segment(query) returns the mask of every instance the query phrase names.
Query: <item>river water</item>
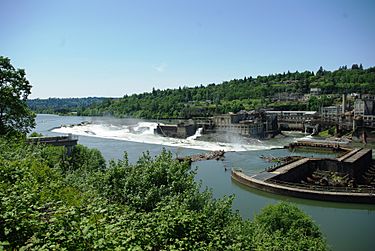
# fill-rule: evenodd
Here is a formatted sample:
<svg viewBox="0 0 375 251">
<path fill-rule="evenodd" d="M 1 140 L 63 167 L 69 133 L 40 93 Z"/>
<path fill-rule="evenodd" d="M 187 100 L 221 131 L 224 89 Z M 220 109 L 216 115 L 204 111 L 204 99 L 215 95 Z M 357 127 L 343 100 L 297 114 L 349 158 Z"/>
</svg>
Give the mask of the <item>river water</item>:
<svg viewBox="0 0 375 251">
<path fill-rule="evenodd" d="M 241 168 L 246 174 L 254 174 L 271 165 L 258 157 L 262 156 L 311 155 L 318 156 L 328 156 L 324 154 L 296 152 L 292 153 L 285 149 L 277 149 L 288 143 L 305 136 L 301 134 L 289 134 L 288 137 L 263 141 L 246 139 L 231 136 L 223 142 L 207 142 L 199 140 L 200 132 L 186 140 L 164 138 L 153 134 L 153 128 L 157 126 L 155 122 L 137 120 L 73 116 L 67 117 L 52 115 L 38 115 L 36 119 L 37 125 L 35 131 L 47 135 L 55 135 L 71 133 L 79 136 L 79 143 L 90 147 L 99 149 L 107 160 L 122 158 L 124 152 L 128 152 L 129 162 L 135 162 L 143 152 L 148 151 L 154 156 L 161 152 L 163 148 L 167 149 L 177 156 L 182 156 L 199 153 L 209 150 L 221 150 L 230 151 L 225 154 L 225 160 L 221 161 L 212 160 L 193 163 L 193 167 L 197 169 L 196 181 L 201 181 L 203 189 L 208 188 L 212 190 L 213 195 L 217 198 L 234 194 L 233 209 L 238 211 L 245 218 L 251 218 L 267 205 L 283 201 L 293 202 L 306 213 L 310 215 L 319 226 L 325 235 L 332 250 L 375 250 L 375 205 L 351 204 L 307 200 L 271 194 L 248 188 L 232 181 L 230 175 L 230 168 Z M 86 120 L 91 123 L 71 127 L 62 125 L 78 124 Z"/>
</svg>

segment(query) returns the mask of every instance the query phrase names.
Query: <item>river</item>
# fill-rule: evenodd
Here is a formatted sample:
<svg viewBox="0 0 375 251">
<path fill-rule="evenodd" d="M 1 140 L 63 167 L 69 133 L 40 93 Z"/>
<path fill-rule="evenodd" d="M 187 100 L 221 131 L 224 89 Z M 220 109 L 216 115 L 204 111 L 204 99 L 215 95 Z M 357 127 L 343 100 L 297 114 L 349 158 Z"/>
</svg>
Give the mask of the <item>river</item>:
<svg viewBox="0 0 375 251">
<path fill-rule="evenodd" d="M 143 152 L 149 151 L 152 156 L 158 155 L 164 147 L 177 156 L 182 156 L 204 152 L 206 150 L 217 150 L 222 149 L 228 151 L 225 155 L 225 161 L 212 160 L 193 163 L 193 167 L 197 169 L 196 181 L 202 181 L 202 189 L 207 188 L 211 189 L 213 194 L 216 198 L 234 194 L 233 209 L 238 211 L 245 218 L 251 218 L 267 205 L 276 203 L 280 201 L 288 201 L 294 203 L 302 210 L 313 218 L 325 235 L 332 250 L 375 250 L 375 205 L 351 204 L 307 200 L 271 194 L 248 188 L 233 182 L 230 177 L 230 168 L 242 168 L 245 173 L 252 174 L 261 171 L 266 167 L 272 165 L 259 158 L 261 156 L 312 155 L 312 153 L 291 153 L 285 149 L 275 149 L 305 135 L 300 134 L 288 134 L 289 137 L 262 141 L 237 138 L 232 137 L 224 143 L 216 142 L 205 142 L 197 139 L 198 134 L 186 140 L 164 138 L 154 135 L 152 131 L 155 122 L 137 120 L 71 116 L 67 117 L 52 115 L 38 115 L 36 119 L 37 125 L 34 131 L 47 135 L 55 135 L 72 133 L 79 136 L 79 143 L 90 147 L 99 149 L 107 160 L 122 158 L 124 152 L 128 152 L 129 162 L 135 162 Z M 61 127 L 61 125 L 77 124 L 86 121 L 91 123 L 73 127 Z M 314 156 L 325 156 L 326 154 L 314 154 Z"/>
</svg>

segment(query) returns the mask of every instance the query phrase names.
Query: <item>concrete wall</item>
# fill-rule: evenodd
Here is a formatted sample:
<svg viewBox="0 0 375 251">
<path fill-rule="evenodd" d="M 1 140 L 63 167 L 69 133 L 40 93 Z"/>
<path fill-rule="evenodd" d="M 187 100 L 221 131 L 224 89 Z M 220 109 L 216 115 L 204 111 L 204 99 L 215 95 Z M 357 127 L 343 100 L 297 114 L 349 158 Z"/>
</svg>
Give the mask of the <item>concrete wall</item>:
<svg viewBox="0 0 375 251">
<path fill-rule="evenodd" d="M 375 193 L 353 193 L 349 191 L 347 192 L 338 192 L 320 191 L 295 187 L 290 187 L 277 184 L 269 183 L 254 179 L 240 172 L 233 171 L 231 176 L 233 180 L 247 186 L 264 191 L 287 196 L 291 196 L 309 199 L 319 200 L 340 202 L 351 203 L 360 203 L 375 204 Z"/>
<path fill-rule="evenodd" d="M 277 120 L 277 116 L 273 114 L 268 115 L 264 117 L 265 113 L 255 112 L 240 112 L 236 114 L 226 114 L 215 116 L 212 118 L 214 130 L 221 132 L 227 132 L 236 133 L 245 136 L 256 138 L 260 138 L 273 137 L 279 133 Z"/>
<path fill-rule="evenodd" d="M 267 135 L 265 135 L 265 131 L 264 124 L 262 123 L 242 123 L 244 124 L 239 123 L 241 124 L 236 124 L 218 125 L 215 127 L 217 132 L 227 132 L 234 133 L 249 137 L 258 138 L 263 138 Z"/>
<path fill-rule="evenodd" d="M 195 134 L 196 130 L 196 127 L 197 126 L 189 124 L 191 125 L 177 125 L 177 137 L 180 138 L 186 138 Z"/>
<path fill-rule="evenodd" d="M 276 175 L 273 179 L 282 181 L 287 182 L 293 182 L 298 183 L 306 177 L 311 175 L 317 169 L 325 171 L 336 172 L 342 174 L 349 174 L 350 178 L 354 179 L 357 184 L 363 182 L 362 174 L 369 169 L 372 158 L 372 149 L 362 149 L 359 151 L 353 151 L 354 154 L 350 155 L 350 153 L 347 158 L 338 160 L 339 159 L 310 159 L 306 162 L 293 168 L 290 168 L 287 172 Z"/>
<path fill-rule="evenodd" d="M 291 123 L 285 122 L 279 122 L 279 126 L 280 130 L 291 130 L 302 131 L 304 130 L 304 126 L 303 123 L 289 122 Z"/>
<path fill-rule="evenodd" d="M 364 181 L 362 177 L 362 176 L 370 167 L 372 160 L 372 150 L 370 149 L 362 149 L 361 151 L 357 153 L 358 157 L 354 156 L 351 159 L 350 157 L 342 161 L 343 169 L 348 170 L 352 173 L 353 177 L 357 182 L 361 183 Z"/>
<path fill-rule="evenodd" d="M 355 169 L 350 165 L 345 164 L 334 159 L 311 159 L 307 162 L 302 164 L 297 167 L 292 169 L 287 172 L 274 177 L 273 179 L 288 182 L 293 182 L 298 183 L 306 177 L 311 175 L 314 171 L 318 170 L 326 171 L 335 172 L 343 174 L 349 174 L 349 178 L 354 178 L 359 176 L 359 174 L 355 173 Z"/>
<path fill-rule="evenodd" d="M 194 125 L 189 125 L 179 124 L 177 125 L 158 125 L 156 129 L 155 130 L 156 133 L 163 136 L 175 138 L 186 138 L 195 134 L 196 130 L 196 126 Z"/>
<path fill-rule="evenodd" d="M 299 182 L 307 176 L 311 175 L 316 169 L 318 164 L 314 161 L 310 160 L 292 169 L 288 170 L 288 172 L 280 174 L 274 177 L 273 179 L 282 181 L 287 182 L 294 182 L 298 183 Z"/>
<path fill-rule="evenodd" d="M 375 189 L 371 188 L 366 190 L 346 187 L 339 188 L 326 186 L 327 187 L 311 185 L 307 186 L 298 183 L 307 176 L 309 176 L 317 169 L 345 174 L 349 174 L 350 178 L 355 179 L 357 184 L 360 182 L 363 173 L 370 167 L 372 159 L 372 149 L 353 149 L 352 151 L 337 159 L 313 159 L 305 158 L 282 166 L 274 171 L 269 173 L 265 172 L 257 175 L 248 176 L 241 172 L 232 170 L 232 179 L 245 185 L 268 192 L 284 195 L 304 198 L 309 199 L 337 201 L 337 202 L 370 203 L 375 204 Z"/>
<path fill-rule="evenodd" d="M 155 131 L 157 134 L 168 137 L 177 137 L 177 126 L 175 125 L 158 125 Z"/>
</svg>

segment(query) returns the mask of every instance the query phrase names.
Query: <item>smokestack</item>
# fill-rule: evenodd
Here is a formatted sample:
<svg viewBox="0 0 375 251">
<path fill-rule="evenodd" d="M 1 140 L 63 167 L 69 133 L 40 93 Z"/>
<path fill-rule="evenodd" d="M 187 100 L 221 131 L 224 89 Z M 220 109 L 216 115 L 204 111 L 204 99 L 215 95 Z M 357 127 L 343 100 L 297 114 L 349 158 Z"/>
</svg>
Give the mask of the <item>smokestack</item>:
<svg viewBox="0 0 375 251">
<path fill-rule="evenodd" d="M 342 97 L 342 114 L 344 114 L 346 110 L 346 94 L 343 94 Z"/>
</svg>

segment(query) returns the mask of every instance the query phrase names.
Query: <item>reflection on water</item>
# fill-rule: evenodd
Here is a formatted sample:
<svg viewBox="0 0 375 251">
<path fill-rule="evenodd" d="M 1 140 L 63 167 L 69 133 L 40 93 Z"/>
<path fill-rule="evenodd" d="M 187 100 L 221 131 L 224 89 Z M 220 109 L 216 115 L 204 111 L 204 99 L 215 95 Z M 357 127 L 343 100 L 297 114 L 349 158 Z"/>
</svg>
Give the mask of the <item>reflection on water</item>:
<svg viewBox="0 0 375 251">
<path fill-rule="evenodd" d="M 276 139 L 260 142 L 266 147 L 259 150 L 252 147 L 252 151 L 226 152 L 224 161 L 211 160 L 193 163 L 193 168 L 198 166 L 196 180 L 202 182 L 202 189 L 210 188 L 216 198 L 234 194 L 233 209 L 238 211 L 244 218 L 251 218 L 267 205 L 281 201 L 289 201 L 294 203 L 313 218 L 321 228 L 333 250 L 374 250 L 375 244 L 373 237 L 375 230 L 375 205 L 351 204 L 307 200 L 271 194 L 245 187 L 231 180 L 230 171 L 224 169 L 240 168 L 248 174 L 254 174 L 273 164 L 260 159 L 261 155 L 274 157 L 290 155 L 315 156 L 325 157 L 333 155 L 297 152 L 290 152 L 286 149 L 269 149 L 275 146 L 280 146 L 304 135 L 291 133 L 289 138 Z M 160 153 L 163 148 L 170 150 L 175 156 L 183 156 L 202 152 L 202 150 L 185 148 L 177 145 L 168 145 L 150 144 L 96 137 L 89 136 L 79 136 L 79 143 L 99 149 L 107 160 L 122 158 L 124 150 L 128 152 L 130 162 L 135 162 L 143 151 L 148 151 L 154 156 Z M 100 120 L 96 118 L 84 117 L 62 117 L 50 115 L 37 115 L 37 131 L 49 136 L 58 134 L 48 130 L 52 128 L 59 127 L 63 124 L 75 124 L 85 121 Z M 115 120 L 112 124 L 119 127 L 122 120 Z"/>
</svg>

